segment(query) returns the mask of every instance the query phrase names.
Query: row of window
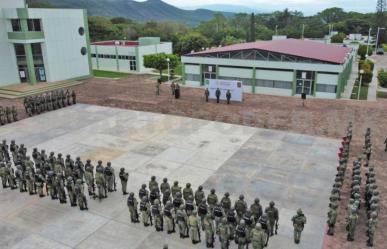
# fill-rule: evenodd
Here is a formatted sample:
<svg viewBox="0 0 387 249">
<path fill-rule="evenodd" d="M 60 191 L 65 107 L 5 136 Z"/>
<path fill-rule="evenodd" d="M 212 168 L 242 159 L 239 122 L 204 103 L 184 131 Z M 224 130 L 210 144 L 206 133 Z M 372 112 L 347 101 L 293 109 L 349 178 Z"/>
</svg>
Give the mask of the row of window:
<svg viewBox="0 0 387 249">
<path fill-rule="evenodd" d="M 332 93 L 336 93 L 337 90 L 337 86 L 335 85 L 321 84 L 317 84 L 316 88 L 316 92 L 321 92 Z"/>
<path fill-rule="evenodd" d="M 219 77 L 219 79 L 226 80 L 230 80 L 241 81 L 245 87 L 246 86 L 252 85 L 252 79 L 245 78 L 231 77 L 226 77 L 223 76 Z"/>
<path fill-rule="evenodd" d="M 27 21 L 28 31 L 35 31 L 39 32 L 42 31 L 41 20 L 39 19 L 28 19 Z M 22 32 L 21 25 L 20 19 L 11 19 L 12 30 L 15 32 Z"/>
<path fill-rule="evenodd" d="M 187 74 L 189 73 L 185 74 L 185 80 L 190 81 L 194 81 L 199 82 L 200 80 L 200 75 L 194 74 Z"/>
<path fill-rule="evenodd" d="M 110 59 L 117 59 L 117 55 L 107 54 L 98 54 L 98 57 L 97 54 L 94 53 L 90 55 L 92 56 L 90 57 L 94 58 L 99 57 L 97 58 Z M 118 54 L 118 59 L 121 60 L 126 60 L 135 61 L 136 59 L 136 57 L 135 56 L 119 55 Z"/>
<path fill-rule="evenodd" d="M 292 82 L 287 81 L 283 81 L 267 80 L 257 79 L 256 82 L 256 86 L 261 87 L 277 88 L 284 89 L 292 89 Z"/>
</svg>

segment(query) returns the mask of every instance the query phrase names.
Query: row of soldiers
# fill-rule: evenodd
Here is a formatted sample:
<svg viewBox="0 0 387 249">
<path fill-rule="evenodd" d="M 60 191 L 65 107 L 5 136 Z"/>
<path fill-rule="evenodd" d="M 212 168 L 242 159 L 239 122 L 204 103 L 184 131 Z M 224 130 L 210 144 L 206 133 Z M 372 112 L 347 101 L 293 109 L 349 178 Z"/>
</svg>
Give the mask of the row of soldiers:
<svg viewBox="0 0 387 249">
<path fill-rule="evenodd" d="M 76 94 L 74 90 L 70 91 L 68 88 L 65 92 L 62 88 L 62 90 L 57 90 L 47 93 L 41 95 L 31 96 L 24 98 L 24 105 L 26 113 L 30 116 L 42 113 L 48 111 L 59 109 L 71 105 L 76 104 Z"/>
<path fill-rule="evenodd" d="M 129 196 L 127 201 L 132 223 L 140 222 L 139 217 L 141 213 L 141 219 L 145 227 L 153 224 L 153 220 L 156 231 L 163 231 L 165 226 L 168 233 L 174 233 L 176 224 L 181 238 L 191 237 L 193 245 L 201 241 L 200 235 L 202 230 L 205 234 L 205 239 L 207 247 L 213 247 L 215 240 L 215 234 L 219 236 L 219 240 L 221 244 L 221 248 L 229 248 L 230 241 L 234 240 L 238 244 L 238 248 L 245 248 L 252 242 L 253 248 L 262 248 L 268 244 L 269 237 L 277 233 L 279 216 L 275 203 L 271 201 L 264 213 L 259 198 L 255 199 L 253 204 L 249 208 L 242 194 L 233 206 L 229 193 L 225 193 L 220 202 L 214 188 L 206 198 L 202 185 L 194 192 L 189 182 L 182 190 L 177 180 L 171 187 L 168 181 L 165 177 L 159 188 L 156 178 L 152 176 L 147 189 L 147 185 L 143 184 L 139 191 L 140 204 L 132 191 Z M 294 223 L 299 224 L 300 216 L 304 222 L 304 216 L 300 210 L 297 216 L 294 217 Z M 140 214 L 138 211 L 138 203 L 140 208 Z M 302 233 L 297 231 L 297 236 Z"/>
<path fill-rule="evenodd" d="M 18 121 L 18 114 L 15 106 L 10 107 L 8 106 L 4 108 L 3 106 L 0 106 L 0 123 L 1 125 L 5 125 L 5 124 L 14 122 Z"/>
<path fill-rule="evenodd" d="M 0 172 L 3 188 L 9 187 L 12 189 L 19 187 L 20 192 L 27 192 L 31 195 L 38 194 L 41 198 L 45 197 L 45 193 L 50 195 L 53 200 L 59 199 L 62 204 L 67 203 L 67 195 L 69 199 L 71 206 L 78 206 L 82 210 L 88 210 L 87 201 L 84 192 L 84 184 L 82 174 L 83 163 L 78 158 L 75 162 L 68 156 L 64 161 L 60 153 L 56 156 L 52 152 L 48 157 L 43 149 L 40 153 L 35 147 L 32 153 L 32 160 L 27 154 L 27 149 L 24 144 L 18 145 L 12 140 L 9 147 L 5 139 L 1 144 L 0 163 Z M 16 169 L 15 171 L 12 164 L 15 165 Z M 10 152 L 12 156 L 12 162 L 11 160 Z M 69 170 L 71 167 L 71 173 Z"/>
<path fill-rule="evenodd" d="M 217 103 L 220 103 L 221 91 L 218 87 L 215 92 L 215 95 Z M 230 104 L 231 96 L 232 98 L 231 91 L 229 90 L 227 90 L 226 95 L 227 104 Z M 210 101 L 209 100 L 210 93 L 208 89 L 209 88 L 206 88 L 204 93 L 206 102 Z"/>
</svg>

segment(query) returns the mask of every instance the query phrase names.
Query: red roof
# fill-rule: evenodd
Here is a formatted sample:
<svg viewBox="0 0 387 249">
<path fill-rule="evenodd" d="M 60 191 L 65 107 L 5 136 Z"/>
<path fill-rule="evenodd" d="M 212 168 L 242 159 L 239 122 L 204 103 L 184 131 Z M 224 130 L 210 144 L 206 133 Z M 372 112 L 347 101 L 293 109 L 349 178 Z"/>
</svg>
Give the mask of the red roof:
<svg viewBox="0 0 387 249">
<path fill-rule="evenodd" d="M 116 42 L 118 42 L 120 43 L 116 45 L 119 46 L 123 46 L 127 47 L 138 46 L 139 44 L 139 42 L 137 41 L 123 41 L 119 40 L 117 41 L 105 41 L 95 42 L 91 43 L 91 45 L 108 46 L 115 46 Z"/>
<path fill-rule="evenodd" d="M 201 51 L 192 53 L 186 55 L 195 55 L 237 51 L 244 50 L 250 50 L 255 49 L 301 57 L 308 58 L 331 63 L 340 64 L 344 63 L 346 59 L 346 56 L 353 50 L 350 48 L 337 45 L 325 44 L 319 42 L 307 40 L 287 39 L 285 40 L 279 40 L 263 41 L 247 43 L 243 43 Z"/>
</svg>

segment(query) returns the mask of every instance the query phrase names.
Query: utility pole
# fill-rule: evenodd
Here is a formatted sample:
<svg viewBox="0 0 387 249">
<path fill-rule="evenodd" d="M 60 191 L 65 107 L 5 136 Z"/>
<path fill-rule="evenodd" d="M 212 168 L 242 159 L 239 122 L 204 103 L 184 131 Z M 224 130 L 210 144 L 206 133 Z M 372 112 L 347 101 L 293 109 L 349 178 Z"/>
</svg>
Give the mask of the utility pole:
<svg viewBox="0 0 387 249">
<path fill-rule="evenodd" d="M 385 28 L 378 27 L 376 41 L 375 50 L 378 49 L 379 34 L 380 30 L 385 30 Z"/>
<path fill-rule="evenodd" d="M 275 34 L 277 37 L 278 33 L 278 25 L 276 25 L 275 28 Z"/>
<path fill-rule="evenodd" d="M 368 57 L 369 47 L 370 43 L 370 39 L 371 33 L 372 28 L 369 28 L 369 31 L 367 44 L 367 48 L 365 57 Z"/>
<path fill-rule="evenodd" d="M 301 39 L 304 39 L 304 35 L 305 25 L 304 23 L 302 26 L 302 32 Z"/>
</svg>

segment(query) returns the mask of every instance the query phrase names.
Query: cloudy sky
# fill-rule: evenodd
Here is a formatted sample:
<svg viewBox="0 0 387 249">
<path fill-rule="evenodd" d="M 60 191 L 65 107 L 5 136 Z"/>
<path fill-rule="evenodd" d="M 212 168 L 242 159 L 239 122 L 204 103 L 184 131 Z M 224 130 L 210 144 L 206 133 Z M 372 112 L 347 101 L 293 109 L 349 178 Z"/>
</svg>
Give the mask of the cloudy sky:
<svg viewBox="0 0 387 249">
<path fill-rule="evenodd" d="M 249 7 L 255 9 L 264 11 L 267 10 L 281 10 L 287 8 L 294 10 L 295 9 L 302 11 L 306 13 L 313 14 L 318 12 L 326 8 L 333 7 L 340 7 L 348 11 L 369 12 L 374 12 L 376 8 L 376 0 L 193 0 L 162 0 L 173 5 L 180 7 L 188 7 L 208 5 L 217 4 L 237 5 L 241 5 Z"/>
</svg>

